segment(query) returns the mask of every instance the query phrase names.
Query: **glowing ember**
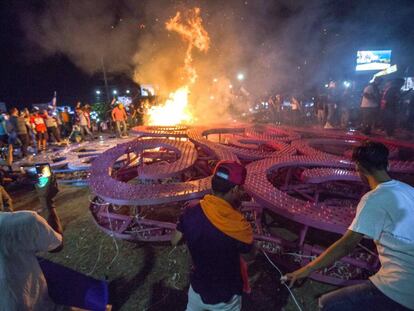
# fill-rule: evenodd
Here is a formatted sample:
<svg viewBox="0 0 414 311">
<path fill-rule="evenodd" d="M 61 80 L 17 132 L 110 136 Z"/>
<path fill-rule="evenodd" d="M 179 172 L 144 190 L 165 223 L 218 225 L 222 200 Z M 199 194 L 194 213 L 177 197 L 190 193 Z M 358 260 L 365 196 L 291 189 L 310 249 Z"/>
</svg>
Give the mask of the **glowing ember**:
<svg viewBox="0 0 414 311">
<path fill-rule="evenodd" d="M 162 106 L 155 106 L 151 107 L 148 111 L 147 118 L 148 116 L 147 125 L 153 125 L 168 126 L 186 123 L 187 124 L 192 122 L 192 115 L 188 108 L 188 96 L 189 90 L 188 86 L 183 86 L 174 92 L 170 94 L 169 98 L 166 101 Z"/>
<path fill-rule="evenodd" d="M 188 96 L 191 84 L 194 84 L 197 78 L 197 73 L 192 64 L 193 60 L 192 53 L 194 47 L 203 52 L 209 51 L 210 39 L 207 32 L 203 26 L 199 8 L 195 8 L 185 13 L 185 20 L 183 20 L 181 12 L 177 12 L 175 16 L 166 22 L 166 29 L 170 31 L 174 31 L 181 35 L 181 38 L 188 43 L 184 63 L 184 68 L 185 76 L 183 80 L 188 82 L 177 90 L 169 95 L 169 97 L 163 105 L 150 108 L 148 112 L 147 125 L 175 125 L 184 123 L 188 124 L 194 120 L 188 106 Z"/>
</svg>

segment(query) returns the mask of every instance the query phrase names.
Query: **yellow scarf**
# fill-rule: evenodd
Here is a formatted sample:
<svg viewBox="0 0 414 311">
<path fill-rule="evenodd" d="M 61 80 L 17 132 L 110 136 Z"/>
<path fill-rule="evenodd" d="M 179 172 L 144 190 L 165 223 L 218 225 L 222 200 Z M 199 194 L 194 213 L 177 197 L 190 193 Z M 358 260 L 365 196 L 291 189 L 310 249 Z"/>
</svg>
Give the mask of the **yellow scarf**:
<svg viewBox="0 0 414 311">
<path fill-rule="evenodd" d="M 253 242 L 253 231 L 251 226 L 240 212 L 236 210 L 225 200 L 213 195 L 207 195 L 199 202 L 204 213 L 211 223 L 218 229 L 225 234 L 239 241 L 249 244 Z"/>
</svg>

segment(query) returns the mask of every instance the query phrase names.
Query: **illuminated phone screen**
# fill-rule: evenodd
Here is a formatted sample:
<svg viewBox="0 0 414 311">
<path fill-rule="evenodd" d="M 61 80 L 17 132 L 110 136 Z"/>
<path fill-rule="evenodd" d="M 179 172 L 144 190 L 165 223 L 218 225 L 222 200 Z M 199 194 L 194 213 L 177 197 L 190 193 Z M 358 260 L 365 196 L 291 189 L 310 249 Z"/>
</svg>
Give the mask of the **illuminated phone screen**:
<svg viewBox="0 0 414 311">
<path fill-rule="evenodd" d="M 43 164 L 37 164 L 36 167 L 36 171 L 38 178 L 38 183 L 39 187 L 43 187 L 46 186 L 49 180 L 49 179 L 52 175 L 51 169 L 49 164 L 47 163 Z"/>
</svg>

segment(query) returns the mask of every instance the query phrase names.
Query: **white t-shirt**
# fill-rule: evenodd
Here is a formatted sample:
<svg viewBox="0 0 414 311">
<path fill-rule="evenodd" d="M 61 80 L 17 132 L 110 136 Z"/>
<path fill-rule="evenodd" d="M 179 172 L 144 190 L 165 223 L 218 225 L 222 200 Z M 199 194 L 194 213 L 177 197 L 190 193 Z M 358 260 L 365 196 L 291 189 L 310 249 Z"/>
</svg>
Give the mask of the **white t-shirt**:
<svg viewBox="0 0 414 311">
<path fill-rule="evenodd" d="M 369 99 L 363 95 L 361 103 L 361 108 L 374 108 L 379 107 L 379 102 L 375 100 L 371 99 Z M 374 96 L 376 95 L 375 93 L 374 86 L 371 84 L 369 84 L 369 85 L 365 87 L 363 93 L 366 93 L 371 95 Z M 378 93 L 377 95 L 378 96 Z"/>
<path fill-rule="evenodd" d="M 53 250 L 61 244 L 62 240 L 62 236 L 56 232 L 49 226 L 44 218 L 40 217 L 37 213 L 29 211 L 10 212 L 0 213 L 0 311 L 42 311 L 55 310 L 56 306 L 51 300 L 48 295 L 47 284 L 41 269 L 35 256 L 36 252 Z"/>
<path fill-rule="evenodd" d="M 88 124 L 87 118 L 86 117 L 85 112 L 84 112 L 80 110 L 81 111 L 77 111 L 77 113 L 79 120 L 79 125 L 83 126 L 87 126 Z"/>
<path fill-rule="evenodd" d="M 349 228 L 351 230 L 365 235 L 373 239 L 376 244 L 381 264 L 380 270 L 373 276 L 369 278 L 377 288 L 388 297 L 406 307 L 414 310 L 414 188 L 407 184 L 395 180 L 391 180 L 380 184 L 374 189 L 364 195 L 357 208 L 356 216 Z"/>
</svg>

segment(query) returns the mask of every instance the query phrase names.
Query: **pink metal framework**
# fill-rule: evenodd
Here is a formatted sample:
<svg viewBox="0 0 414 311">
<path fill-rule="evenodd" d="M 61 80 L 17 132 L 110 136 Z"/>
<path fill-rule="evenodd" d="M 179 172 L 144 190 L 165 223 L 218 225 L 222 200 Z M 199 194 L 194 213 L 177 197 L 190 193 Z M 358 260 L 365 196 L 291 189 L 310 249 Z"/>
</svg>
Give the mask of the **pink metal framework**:
<svg viewBox="0 0 414 311">
<path fill-rule="evenodd" d="M 233 127 L 221 126 L 207 128 L 141 127 L 133 129 L 137 135 L 144 138 L 121 144 L 104 152 L 92 163 L 89 184 L 95 196 L 90 206 L 95 222 L 102 230 L 119 238 L 135 241 L 167 241 L 175 227 L 173 215 L 177 216 L 187 201 L 200 198 L 210 192 L 211 172 L 217 160 L 239 160 L 247 163 L 248 175 L 245 187 L 248 193 L 243 204 L 243 212 L 254 228 L 256 242 L 259 247 L 279 257 L 292 256 L 302 266 L 324 249 L 312 244 L 311 230 L 319 230 L 334 234 L 342 234 L 350 224 L 355 214 L 356 203 L 366 189 L 355 172 L 347 154 L 339 155 L 331 154 L 314 146 L 321 145 L 335 145 L 349 147 L 359 144 L 360 139 L 349 141 L 345 139 L 346 135 L 329 132 L 329 137 L 300 140 L 300 135 L 290 129 L 283 129 L 272 126 L 253 127 L 247 124 Z M 312 274 L 314 279 L 334 284 L 351 284 L 365 278 L 376 270 L 378 263 L 376 254 L 362 245 L 354 253 L 325 270 Z M 297 240 L 292 242 L 275 235 L 268 220 L 268 214 L 293 222 L 299 231 Z M 390 165 L 393 172 L 411 172 L 414 168 L 413 162 L 399 161 L 395 158 Z M 210 135 L 218 135 L 218 143 L 208 139 Z M 150 137 L 162 137 L 171 139 L 154 139 Z M 392 150 L 399 150 L 394 143 Z"/>
</svg>

